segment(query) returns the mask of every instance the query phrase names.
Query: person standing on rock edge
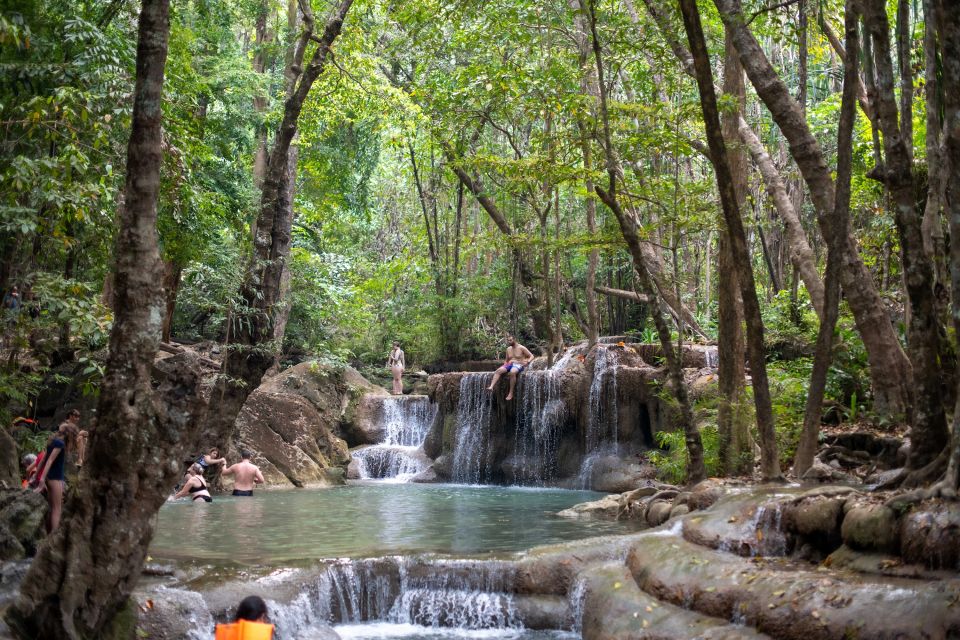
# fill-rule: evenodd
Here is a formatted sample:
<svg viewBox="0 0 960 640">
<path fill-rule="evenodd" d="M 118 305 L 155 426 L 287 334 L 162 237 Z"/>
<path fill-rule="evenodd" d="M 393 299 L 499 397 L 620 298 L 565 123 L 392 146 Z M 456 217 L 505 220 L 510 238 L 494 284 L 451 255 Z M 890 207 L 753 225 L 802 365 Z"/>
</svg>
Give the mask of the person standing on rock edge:
<svg viewBox="0 0 960 640">
<path fill-rule="evenodd" d="M 393 395 L 403 395 L 403 390 L 402 375 L 405 368 L 405 355 L 398 341 L 394 341 L 392 350 L 388 359 L 387 364 L 393 375 L 393 387 L 392 391 Z"/>
<path fill-rule="evenodd" d="M 231 495 L 238 496 L 253 496 L 253 489 L 256 484 L 263 484 L 265 481 L 262 474 L 257 466 L 250 462 L 251 453 L 245 450 L 241 452 L 241 461 L 226 468 L 221 474 L 225 476 L 230 475 L 234 476 L 234 489 Z"/>
<path fill-rule="evenodd" d="M 506 340 L 507 346 L 505 363 L 497 369 L 492 380 L 488 390 L 493 391 L 501 377 L 505 374 L 509 375 L 510 384 L 508 393 L 505 399 L 509 401 L 513 399 L 513 395 L 515 388 L 518 374 L 525 369 L 533 358 L 533 354 L 525 347 L 517 342 L 512 335 L 507 335 Z"/>
</svg>

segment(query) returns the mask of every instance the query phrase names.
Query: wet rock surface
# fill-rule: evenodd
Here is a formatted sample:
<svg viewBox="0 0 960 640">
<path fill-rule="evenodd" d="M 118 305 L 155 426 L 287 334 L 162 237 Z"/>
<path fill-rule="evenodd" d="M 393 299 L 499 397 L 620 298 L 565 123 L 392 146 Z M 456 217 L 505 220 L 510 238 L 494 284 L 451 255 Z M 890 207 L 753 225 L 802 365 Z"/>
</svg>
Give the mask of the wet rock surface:
<svg viewBox="0 0 960 640">
<path fill-rule="evenodd" d="M 0 562 L 18 560 L 33 556 L 37 546 L 45 535 L 44 521 L 47 511 L 47 503 L 42 495 L 31 490 L 15 489 L 0 489 Z"/>
</svg>

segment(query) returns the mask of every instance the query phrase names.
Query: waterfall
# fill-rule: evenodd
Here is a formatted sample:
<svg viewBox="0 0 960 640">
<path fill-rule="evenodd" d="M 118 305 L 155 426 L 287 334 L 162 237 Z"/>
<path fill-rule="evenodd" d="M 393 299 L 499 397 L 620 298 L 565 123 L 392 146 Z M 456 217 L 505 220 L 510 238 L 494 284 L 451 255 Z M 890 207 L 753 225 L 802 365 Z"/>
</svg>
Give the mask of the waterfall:
<svg viewBox="0 0 960 640">
<path fill-rule="evenodd" d="M 463 376 L 460 381 L 453 463 L 453 476 L 455 483 L 476 484 L 489 480 L 491 473 L 488 461 L 490 450 L 490 433 L 492 418 L 492 393 L 486 390 L 492 379 L 491 373 L 471 373 Z"/>
<path fill-rule="evenodd" d="M 276 640 L 293 640 L 317 625 L 380 622 L 415 625 L 434 628 L 487 629 L 523 629 L 510 589 L 516 572 L 508 564 L 496 561 L 423 560 L 392 557 L 379 559 L 341 560 L 330 563 L 312 583 L 303 586 L 297 596 L 288 603 L 268 602 L 270 617 L 276 625 Z"/>
<path fill-rule="evenodd" d="M 718 347 L 709 345 L 704 347 L 705 362 L 706 367 L 714 369 L 719 366 L 719 352 Z"/>
<path fill-rule="evenodd" d="M 380 443 L 353 452 L 360 479 L 389 479 L 397 481 L 406 481 L 427 468 L 430 462 L 419 450 L 428 433 L 438 408 L 425 396 L 383 397 L 381 407 L 384 429 L 384 440 Z"/>
<path fill-rule="evenodd" d="M 545 371 L 531 371 L 523 373 L 520 377 L 518 393 L 517 432 L 515 451 L 514 481 L 520 484 L 543 486 L 546 481 L 555 477 L 557 470 L 557 456 L 560 440 L 560 433 L 567 416 L 567 408 L 560 395 L 560 378 L 558 368 Z"/>
<path fill-rule="evenodd" d="M 598 344 L 596 348 L 593 374 L 589 394 L 589 414 L 584 446 L 584 456 L 578 478 L 580 488 L 590 488 L 592 469 L 597 460 L 604 455 L 616 455 L 618 446 L 618 427 L 617 368 L 619 361 L 617 349 Z"/>
<path fill-rule="evenodd" d="M 436 405 L 431 403 L 427 396 L 399 396 L 385 398 L 382 403 L 385 437 L 383 444 L 387 445 L 417 447 L 421 446 L 428 433 L 437 411 Z"/>
</svg>

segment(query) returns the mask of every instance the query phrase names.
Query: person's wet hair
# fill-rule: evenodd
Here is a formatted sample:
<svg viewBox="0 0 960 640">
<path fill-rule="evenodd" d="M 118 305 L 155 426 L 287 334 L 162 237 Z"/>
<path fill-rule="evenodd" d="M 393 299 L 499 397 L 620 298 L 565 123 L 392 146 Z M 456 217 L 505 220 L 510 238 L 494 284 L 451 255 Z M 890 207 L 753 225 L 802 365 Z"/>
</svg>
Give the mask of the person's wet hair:
<svg viewBox="0 0 960 640">
<path fill-rule="evenodd" d="M 241 452 L 241 458 L 245 460 L 251 459 L 252 455 L 248 450 L 244 450 L 242 451 Z"/>
<path fill-rule="evenodd" d="M 260 621 L 268 614 L 266 602 L 259 596 L 253 595 L 245 598 L 241 601 L 236 611 L 235 617 L 235 621 L 243 620 L 254 621 Z"/>
</svg>

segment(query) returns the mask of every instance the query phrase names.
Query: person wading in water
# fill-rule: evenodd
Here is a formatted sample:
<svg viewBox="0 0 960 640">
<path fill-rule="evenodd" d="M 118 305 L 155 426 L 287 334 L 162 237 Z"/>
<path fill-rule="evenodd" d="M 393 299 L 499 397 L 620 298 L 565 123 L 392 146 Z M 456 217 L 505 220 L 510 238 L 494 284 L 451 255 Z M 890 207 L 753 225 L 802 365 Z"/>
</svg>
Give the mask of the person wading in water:
<svg viewBox="0 0 960 640">
<path fill-rule="evenodd" d="M 231 495 L 238 496 L 253 496 L 253 490 L 255 485 L 264 483 L 264 479 L 262 474 L 257 466 L 250 462 L 251 454 L 249 451 L 241 451 L 241 462 L 237 463 L 226 468 L 221 474 L 225 476 L 231 475 L 234 476 L 234 489 Z"/>
<path fill-rule="evenodd" d="M 525 347 L 517 342 L 512 335 L 506 335 L 506 341 L 507 345 L 506 352 L 506 359 L 504 364 L 496 370 L 488 390 L 492 391 L 496 386 L 500 378 L 505 374 L 509 375 L 510 384 L 508 393 L 505 399 L 509 401 L 513 399 L 513 395 L 515 388 L 518 374 L 524 370 L 533 358 L 533 354 Z"/>
</svg>

